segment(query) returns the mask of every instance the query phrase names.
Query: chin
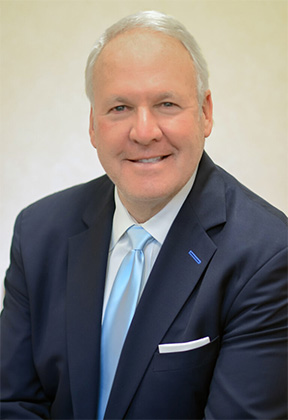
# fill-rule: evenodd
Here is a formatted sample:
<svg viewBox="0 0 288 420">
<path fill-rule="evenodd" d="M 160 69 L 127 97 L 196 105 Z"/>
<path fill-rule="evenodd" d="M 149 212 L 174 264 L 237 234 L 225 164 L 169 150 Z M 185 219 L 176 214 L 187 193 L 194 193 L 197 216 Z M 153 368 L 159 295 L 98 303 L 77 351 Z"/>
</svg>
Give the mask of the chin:
<svg viewBox="0 0 288 420">
<path fill-rule="evenodd" d="M 139 193 L 140 187 L 136 194 L 130 195 L 130 200 L 136 202 L 146 204 L 146 205 L 150 203 L 152 207 L 159 204 L 163 207 L 177 194 L 177 190 L 176 192 L 170 191 L 171 192 L 156 191 L 143 193 L 143 190 L 140 195 Z"/>
</svg>

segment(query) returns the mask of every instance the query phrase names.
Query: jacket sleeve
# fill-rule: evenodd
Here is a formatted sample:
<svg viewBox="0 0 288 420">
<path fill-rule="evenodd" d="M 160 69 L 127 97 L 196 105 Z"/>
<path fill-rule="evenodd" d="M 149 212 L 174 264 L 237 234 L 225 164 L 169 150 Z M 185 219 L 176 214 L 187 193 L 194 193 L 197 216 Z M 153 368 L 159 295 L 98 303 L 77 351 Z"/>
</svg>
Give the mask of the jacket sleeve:
<svg viewBox="0 0 288 420">
<path fill-rule="evenodd" d="M 29 301 L 29 295 L 25 279 L 25 268 L 22 261 L 21 254 L 21 213 L 16 222 L 12 244 L 11 253 L 11 263 L 6 275 L 5 282 L 6 293 L 4 300 L 4 308 L 1 315 L 0 321 L 1 367 L 1 413 L 0 418 L 5 419 L 24 419 L 49 418 L 49 403 L 45 396 L 35 369 L 33 359 L 31 329 Z"/>
<path fill-rule="evenodd" d="M 204 418 L 211 419 L 287 419 L 287 293 L 287 253 L 286 249 L 271 257 L 241 288 L 233 301 L 229 302 L 230 308 L 228 308 L 220 353 L 215 368 Z"/>
</svg>

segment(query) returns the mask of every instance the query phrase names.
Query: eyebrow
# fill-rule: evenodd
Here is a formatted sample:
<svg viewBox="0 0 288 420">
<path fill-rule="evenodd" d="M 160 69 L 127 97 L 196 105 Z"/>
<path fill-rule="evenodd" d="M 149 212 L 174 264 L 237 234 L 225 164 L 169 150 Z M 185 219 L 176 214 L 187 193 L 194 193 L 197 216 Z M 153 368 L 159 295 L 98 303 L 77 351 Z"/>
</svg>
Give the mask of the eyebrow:
<svg viewBox="0 0 288 420">
<path fill-rule="evenodd" d="M 124 103 L 128 101 L 128 98 L 127 98 L 120 96 L 113 95 L 108 98 L 107 99 L 107 104 L 121 103 L 125 102 Z"/>
<path fill-rule="evenodd" d="M 162 101 L 166 99 L 176 99 L 177 97 L 177 95 L 172 91 L 166 91 L 158 94 L 156 93 L 153 99 L 156 101 Z M 125 103 L 130 102 L 130 99 L 128 97 L 122 96 L 112 95 L 112 96 L 108 98 L 106 102 L 107 104 L 108 105 L 118 103 Z"/>
<path fill-rule="evenodd" d="M 160 101 L 163 100 L 168 99 L 172 98 L 170 99 L 174 99 L 178 96 L 172 91 L 165 91 L 167 92 L 163 92 L 158 95 L 156 95 L 156 99 Z"/>
</svg>

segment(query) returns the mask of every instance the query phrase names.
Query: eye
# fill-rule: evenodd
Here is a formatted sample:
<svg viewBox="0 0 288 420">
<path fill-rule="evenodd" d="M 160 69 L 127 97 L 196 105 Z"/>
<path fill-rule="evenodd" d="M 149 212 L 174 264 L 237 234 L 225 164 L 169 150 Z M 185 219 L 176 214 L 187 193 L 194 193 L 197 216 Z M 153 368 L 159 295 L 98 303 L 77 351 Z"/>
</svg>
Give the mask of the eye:
<svg viewBox="0 0 288 420">
<path fill-rule="evenodd" d="M 126 110 L 128 108 L 124 105 L 118 105 L 111 109 L 112 113 L 113 111 L 116 112 L 122 112 Z"/>
<path fill-rule="evenodd" d="M 163 101 L 162 106 L 167 107 L 171 107 L 175 106 L 175 104 L 171 102 L 164 102 Z"/>
<path fill-rule="evenodd" d="M 165 114 L 172 115 L 170 114 L 174 115 L 174 114 L 179 112 L 181 108 L 179 105 L 179 104 L 173 102 L 167 101 L 159 103 L 157 107 L 158 107 L 159 111 Z"/>
</svg>

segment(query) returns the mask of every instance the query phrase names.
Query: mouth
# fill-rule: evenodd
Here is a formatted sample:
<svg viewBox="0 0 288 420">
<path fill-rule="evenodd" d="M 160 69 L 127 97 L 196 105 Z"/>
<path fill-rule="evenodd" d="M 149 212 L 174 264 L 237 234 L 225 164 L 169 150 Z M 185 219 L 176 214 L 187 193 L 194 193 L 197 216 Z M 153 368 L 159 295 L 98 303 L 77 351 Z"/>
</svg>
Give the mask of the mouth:
<svg viewBox="0 0 288 420">
<path fill-rule="evenodd" d="M 160 156 L 148 158 L 137 159 L 133 159 L 129 160 L 132 162 L 139 163 L 156 163 L 161 161 L 167 158 L 170 155 L 166 155 L 164 156 Z"/>
</svg>

